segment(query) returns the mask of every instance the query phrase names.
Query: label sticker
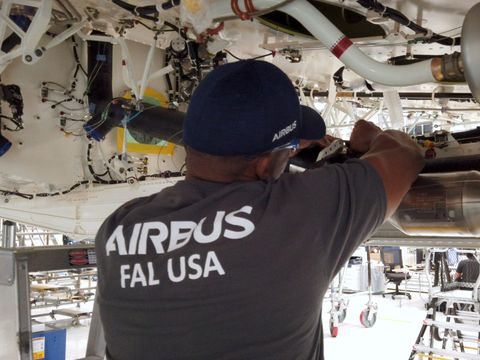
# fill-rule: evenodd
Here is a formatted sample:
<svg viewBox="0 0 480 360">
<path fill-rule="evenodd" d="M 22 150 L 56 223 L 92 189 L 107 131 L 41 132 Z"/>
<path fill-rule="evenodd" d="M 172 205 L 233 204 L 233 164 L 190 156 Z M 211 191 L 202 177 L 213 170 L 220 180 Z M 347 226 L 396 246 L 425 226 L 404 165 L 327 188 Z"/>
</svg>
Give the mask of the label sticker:
<svg viewBox="0 0 480 360">
<path fill-rule="evenodd" d="M 45 337 L 38 337 L 32 339 L 33 355 L 33 359 L 36 360 L 40 360 L 45 359 Z"/>
</svg>

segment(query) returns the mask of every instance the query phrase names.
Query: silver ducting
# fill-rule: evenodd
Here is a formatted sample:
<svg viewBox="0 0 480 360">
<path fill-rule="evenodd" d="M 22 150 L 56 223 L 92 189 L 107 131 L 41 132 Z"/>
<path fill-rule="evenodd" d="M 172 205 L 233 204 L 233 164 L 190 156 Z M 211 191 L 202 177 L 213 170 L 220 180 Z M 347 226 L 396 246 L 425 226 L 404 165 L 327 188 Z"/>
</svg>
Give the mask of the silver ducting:
<svg viewBox="0 0 480 360">
<path fill-rule="evenodd" d="M 460 172 L 437 174 L 421 174 L 405 197 L 397 210 L 390 220 L 392 224 L 407 235 L 420 236 L 440 236 L 471 237 L 480 236 L 480 172 L 476 171 Z"/>
<path fill-rule="evenodd" d="M 470 9 L 465 18 L 462 29 L 462 54 L 465 77 L 473 96 L 480 102 L 480 2 Z"/>
</svg>

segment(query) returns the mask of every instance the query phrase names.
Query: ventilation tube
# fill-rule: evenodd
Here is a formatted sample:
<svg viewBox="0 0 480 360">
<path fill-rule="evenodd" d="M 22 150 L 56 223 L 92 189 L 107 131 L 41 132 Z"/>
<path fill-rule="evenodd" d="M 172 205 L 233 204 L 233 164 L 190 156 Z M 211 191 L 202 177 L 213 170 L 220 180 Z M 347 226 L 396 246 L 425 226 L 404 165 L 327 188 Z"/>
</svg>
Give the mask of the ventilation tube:
<svg viewBox="0 0 480 360">
<path fill-rule="evenodd" d="M 140 113 L 132 112 L 129 116 L 132 121 L 127 120 L 127 128 L 134 130 L 148 136 L 168 141 L 180 145 L 182 144 L 183 125 L 185 113 L 176 110 L 159 107 L 148 109 Z M 90 137 L 97 141 L 101 141 L 105 138 L 106 134 L 114 128 L 121 125 L 127 114 L 126 106 L 128 106 L 128 101 L 124 99 L 117 99 L 109 106 L 108 115 L 101 121 L 94 123 L 91 120 L 84 126 Z M 151 105 L 144 103 L 145 108 Z"/>
<path fill-rule="evenodd" d="M 160 107 L 156 107 L 145 111 L 128 123 L 128 128 L 132 129 L 150 136 L 170 142 L 179 145 L 183 145 L 182 139 L 183 137 L 183 126 L 185 115 L 185 113 L 177 110 L 169 109 Z"/>
<path fill-rule="evenodd" d="M 392 224 L 407 235 L 420 236 L 480 237 L 480 172 L 475 171 L 435 174 L 421 174 L 403 200 L 399 207 L 390 220 Z"/>
<path fill-rule="evenodd" d="M 253 16 L 272 8 L 285 13 L 295 18 L 342 62 L 349 68 L 366 79 L 381 84 L 389 86 L 405 86 L 416 85 L 430 82 L 465 81 L 465 77 L 475 97 L 480 101 L 480 74 L 478 64 L 480 60 L 478 47 L 480 28 L 480 23 L 478 19 L 480 15 L 480 4 L 475 5 L 466 16 L 462 32 L 462 47 L 463 55 L 455 54 L 407 65 L 398 66 L 381 63 L 374 60 L 361 51 L 321 13 L 306 0 L 296 0 L 292 2 L 288 2 L 277 0 L 245 0 L 245 4 L 240 0 L 234 1 L 242 11 Z M 235 14 L 231 7 L 231 3 L 223 0 L 212 0 L 211 11 L 215 21 L 231 17 Z"/>
<path fill-rule="evenodd" d="M 126 117 L 130 105 L 128 100 L 121 98 L 112 99 L 112 68 L 113 46 L 108 43 L 88 41 L 88 66 L 89 74 L 94 74 L 89 93 L 90 111 L 93 117 L 83 126 L 89 137 L 97 141 L 102 141 L 113 128 L 122 125 L 122 120 L 126 119 L 127 123 L 127 127 L 149 136 L 175 143 L 181 145 L 182 139 L 183 120 L 186 113 L 159 107 L 151 108 L 149 104 L 143 104 L 147 109 L 139 114 L 133 110 L 129 115 L 130 121 Z M 0 157 L 2 148 L 2 141 L 0 137 Z"/>
</svg>

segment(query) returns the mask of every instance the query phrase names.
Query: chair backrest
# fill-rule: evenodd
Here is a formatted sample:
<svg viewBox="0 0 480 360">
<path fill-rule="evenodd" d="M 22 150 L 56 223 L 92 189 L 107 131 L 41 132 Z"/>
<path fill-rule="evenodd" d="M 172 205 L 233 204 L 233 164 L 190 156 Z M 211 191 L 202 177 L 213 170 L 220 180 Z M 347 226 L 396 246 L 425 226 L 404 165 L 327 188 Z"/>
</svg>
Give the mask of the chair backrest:
<svg viewBox="0 0 480 360">
<path fill-rule="evenodd" d="M 402 252 L 401 251 L 400 247 L 390 246 L 383 246 L 380 251 L 381 255 L 381 259 L 385 267 L 386 271 L 390 271 L 396 268 L 396 267 L 403 268 Z"/>
</svg>

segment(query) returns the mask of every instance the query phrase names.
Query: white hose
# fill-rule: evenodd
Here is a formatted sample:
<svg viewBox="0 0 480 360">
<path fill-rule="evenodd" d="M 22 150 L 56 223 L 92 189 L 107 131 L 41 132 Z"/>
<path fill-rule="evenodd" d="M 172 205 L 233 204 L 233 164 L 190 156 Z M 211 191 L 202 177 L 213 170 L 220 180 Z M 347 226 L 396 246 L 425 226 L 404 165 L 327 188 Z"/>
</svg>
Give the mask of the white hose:
<svg viewBox="0 0 480 360">
<path fill-rule="evenodd" d="M 277 9 L 295 18 L 313 35 L 348 67 L 364 78 L 377 83 L 389 86 L 405 86 L 416 85 L 435 81 L 431 68 L 431 60 L 424 61 L 408 65 L 390 65 L 378 62 L 366 55 L 360 50 L 322 14 L 312 5 L 305 0 L 295 0 Z M 220 0 L 213 0 L 211 10 L 214 18 L 220 18 L 234 15 L 230 5 L 230 1 Z M 259 11 L 281 4 L 282 0 L 253 0 L 254 5 Z M 245 11 L 244 1 L 238 0 L 239 8 Z"/>
</svg>

